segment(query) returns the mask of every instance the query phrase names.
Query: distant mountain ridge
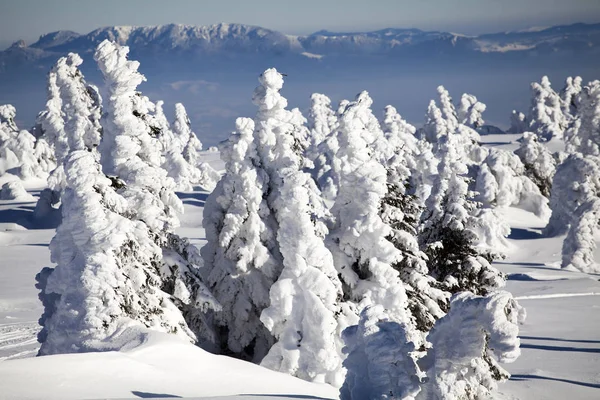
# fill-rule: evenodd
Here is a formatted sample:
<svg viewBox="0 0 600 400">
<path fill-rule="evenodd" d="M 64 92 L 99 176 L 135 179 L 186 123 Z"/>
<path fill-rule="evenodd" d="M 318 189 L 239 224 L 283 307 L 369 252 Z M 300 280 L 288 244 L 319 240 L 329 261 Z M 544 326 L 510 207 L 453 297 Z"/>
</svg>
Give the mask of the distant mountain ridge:
<svg viewBox="0 0 600 400">
<path fill-rule="evenodd" d="M 489 105 L 486 117 L 500 126 L 513 109 L 527 109 L 529 84 L 548 74 L 558 87 L 567 76 L 580 75 L 587 79 L 598 79 L 600 59 L 600 24 L 577 24 L 539 29 L 472 36 L 449 32 L 391 28 L 365 32 L 334 32 L 322 30 L 308 35 L 291 35 L 258 26 L 222 23 L 206 26 L 173 24 L 141 27 L 129 26 L 104 27 L 85 34 L 68 31 L 47 33 L 28 46 L 21 40 L 0 53 L 0 104 L 10 103 L 16 106 L 23 125 L 31 125 L 46 101 L 47 73 L 58 58 L 72 52 L 80 54 L 84 60 L 81 69 L 87 80 L 101 86 L 102 78 L 92 55 L 100 42 L 108 39 L 130 47 L 129 58 L 141 62 L 140 70 L 148 79 L 140 89 L 154 100 L 163 99 L 168 108 L 175 102 L 184 102 L 198 133 L 212 145 L 223 139 L 234 124 L 235 117 L 254 112 L 251 99 L 257 76 L 267 68 L 274 67 L 287 74 L 285 89 L 290 104 L 306 107 L 311 93 L 326 93 L 336 100 L 353 97 L 359 90 L 368 89 L 376 101 L 395 105 L 410 120 L 419 122 L 438 85 L 443 84 L 459 97 L 462 90 L 475 94 Z"/>
<path fill-rule="evenodd" d="M 543 51 L 555 51 L 574 47 L 592 49 L 600 49 L 600 24 L 577 24 L 551 27 L 546 29 L 470 36 L 447 32 L 389 28 L 370 32 L 332 32 L 323 30 L 304 36 L 289 35 L 265 28 L 250 25 L 221 23 L 207 26 L 198 26 L 174 24 L 144 27 L 120 26 L 100 28 L 84 35 L 69 31 L 59 31 L 43 35 L 27 48 L 61 53 L 67 51 L 89 52 L 105 38 L 133 48 L 141 46 L 159 47 L 164 51 L 198 51 L 210 53 L 234 50 L 248 52 L 268 52 L 300 54 L 306 52 L 327 56 L 333 54 L 381 54 L 392 53 L 416 47 L 429 47 L 434 51 L 453 49 L 472 52 Z"/>
</svg>

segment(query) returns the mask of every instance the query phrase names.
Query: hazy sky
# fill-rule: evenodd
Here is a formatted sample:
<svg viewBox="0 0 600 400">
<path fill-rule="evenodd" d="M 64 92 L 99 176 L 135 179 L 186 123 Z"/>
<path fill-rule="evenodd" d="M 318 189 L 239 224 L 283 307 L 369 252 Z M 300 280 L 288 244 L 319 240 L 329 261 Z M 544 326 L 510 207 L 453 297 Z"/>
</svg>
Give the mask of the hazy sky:
<svg viewBox="0 0 600 400">
<path fill-rule="evenodd" d="M 113 25 L 153 25 L 171 23 L 202 25 L 224 22 L 235 22 L 261 26 L 293 34 L 307 34 L 321 29 L 336 30 L 362 30 L 389 27 L 409 28 L 413 27 L 429 30 L 448 30 L 459 33 L 473 34 L 577 22 L 600 22 L 600 0 L 293 0 L 57 0 L 0 0 L 0 45 L 4 46 L 22 38 L 30 44 L 42 34 L 58 30 L 71 30 L 81 33 L 86 33 L 98 27 Z"/>
</svg>

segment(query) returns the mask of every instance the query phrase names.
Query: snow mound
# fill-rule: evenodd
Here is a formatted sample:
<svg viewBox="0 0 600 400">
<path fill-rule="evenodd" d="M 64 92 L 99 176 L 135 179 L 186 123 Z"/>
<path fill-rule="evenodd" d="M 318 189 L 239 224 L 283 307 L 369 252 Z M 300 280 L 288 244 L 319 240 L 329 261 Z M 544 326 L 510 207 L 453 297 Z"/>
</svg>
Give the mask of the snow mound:
<svg viewBox="0 0 600 400">
<path fill-rule="evenodd" d="M 13 180 L 15 181 L 10 181 L 2 185 L 2 189 L 0 191 L 0 200 L 12 200 L 33 201 L 34 197 L 28 193 L 23 186 L 20 180 Z"/>
<path fill-rule="evenodd" d="M 309 398 L 313 396 L 326 399 L 337 398 L 337 390 L 328 385 L 310 383 L 246 362 L 223 356 L 213 355 L 172 335 L 151 332 L 138 347 L 126 351 L 57 355 L 0 362 L 0 397 L 26 399 L 77 399 L 163 397 L 177 397 L 246 396 L 256 399 L 263 397 L 271 399 L 275 395 L 292 398 Z M 30 379 L 35 376 L 35 383 Z"/>
</svg>

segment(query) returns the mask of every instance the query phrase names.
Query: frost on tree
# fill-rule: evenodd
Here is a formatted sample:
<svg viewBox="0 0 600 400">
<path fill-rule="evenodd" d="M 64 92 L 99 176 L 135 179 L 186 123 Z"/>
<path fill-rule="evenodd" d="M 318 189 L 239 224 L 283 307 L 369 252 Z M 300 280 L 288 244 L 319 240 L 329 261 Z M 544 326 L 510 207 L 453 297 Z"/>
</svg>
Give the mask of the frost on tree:
<svg viewBox="0 0 600 400">
<path fill-rule="evenodd" d="M 402 257 L 392 265 L 399 271 L 401 280 L 405 283 L 405 287 L 408 297 L 409 308 L 413 316 L 417 329 L 425 333 L 432 327 L 435 320 L 443 316 L 448 304 L 448 293 L 438 289 L 439 284 L 428 274 L 426 255 L 418 248 L 417 233 L 421 211 L 420 201 L 414 193 L 413 185 L 419 185 L 425 178 L 417 169 L 421 155 L 418 140 L 413 136 L 415 129 L 402 120 L 393 107 L 387 106 L 383 127 L 387 142 L 387 147 L 390 151 L 384 164 L 387 171 L 387 192 L 381 201 L 380 212 L 382 221 L 392 229 L 387 239 L 401 252 Z M 418 175 L 415 179 L 412 175 Z"/>
<path fill-rule="evenodd" d="M 267 204 L 277 223 L 276 238 L 279 251 L 283 259 L 283 268 L 277 281 L 270 289 L 270 306 L 261 312 L 261 320 L 277 340 L 260 364 L 307 380 L 340 385 L 343 374 L 341 367 L 341 343 L 339 339 L 338 317 L 340 313 L 341 285 L 334 267 L 331 254 L 324 244 L 323 238 L 327 231 L 323 220 L 326 210 L 317 187 L 311 176 L 302 170 L 305 165 L 304 154 L 308 131 L 304 126 L 304 119 L 297 109 L 289 111 L 285 109 L 287 101 L 279 92 L 283 85 L 283 76 L 274 69 L 268 69 L 259 78 L 260 85 L 255 90 L 253 100 L 258 107 L 255 123 L 255 141 L 260 161 L 268 175 Z"/>
<path fill-rule="evenodd" d="M 579 97 L 579 104 L 577 118 L 573 123 L 567 134 L 566 141 L 566 149 L 568 153 L 579 152 L 588 155 L 600 156 L 600 81 L 596 80 L 589 83 L 582 90 Z"/>
<path fill-rule="evenodd" d="M 427 254 L 430 274 L 440 281 L 453 293 L 466 290 L 479 294 L 487 294 L 489 291 L 504 285 L 504 276 L 489 264 L 494 254 L 477 248 L 478 236 L 476 232 L 478 224 L 483 222 L 476 214 L 476 205 L 469 197 L 467 174 L 467 167 L 458 155 L 456 135 L 450 135 L 442 138 L 440 145 L 441 158 L 438 168 L 438 174 L 431 193 L 426 203 L 426 208 L 421 217 L 420 247 Z"/>
<path fill-rule="evenodd" d="M 438 321 L 428 336 L 431 347 L 427 355 L 420 363 L 427 373 L 428 380 L 422 386 L 422 390 L 416 399 L 444 399 L 451 400 L 458 399 L 479 400 L 488 399 L 497 388 L 497 382 L 505 382 L 511 376 L 498 364 L 514 362 L 520 355 L 519 323 L 525 320 L 525 312 L 508 292 L 498 291 L 483 297 L 466 292 L 458 294 L 453 298 L 449 313 Z"/>
<path fill-rule="evenodd" d="M 387 193 L 387 171 L 377 158 L 378 154 L 372 147 L 375 142 L 383 138 L 383 132 L 375 126 L 368 127 L 367 123 L 372 120 L 370 107 L 373 102 L 366 92 L 361 92 L 354 101 L 348 104 L 340 119 L 340 147 L 337 156 L 342 161 L 341 170 L 340 190 L 332 209 L 335 221 L 329 240 L 336 268 L 344 284 L 344 297 L 357 304 L 358 311 L 369 305 L 379 304 L 385 307 L 391 320 L 398 322 L 407 322 L 411 321 L 406 290 L 398 271 L 392 266 L 402 259 L 402 252 L 388 239 L 393 233 L 392 228 L 381 219 L 381 204 Z M 416 341 L 417 333 L 412 331 Z"/>
<path fill-rule="evenodd" d="M 585 156 L 579 153 L 573 153 L 564 162 L 560 164 L 555 175 L 550 203 L 552 210 L 552 215 L 548 224 L 544 230 L 544 235 L 555 236 L 567 233 L 562 249 L 562 266 L 576 268 L 585 272 L 600 272 L 600 267 L 594 260 L 594 251 L 596 247 L 595 236 L 598 232 L 598 227 L 600 196 L 600 158 L 590 155 Z"/>
<path fill-rule="evenodd" d="M 36 139 L 31 133 L 25 130 L 19 130 L 14 120 L 16 116 L 16 109 L 11 105 L 0 105 L 0 174 L 7 172 L 17 176 L 22 179 L 40 178 L 45 179 L 47 175 L 39 163 L 35 153 L 35 145 Z"/>
<path fill-rule="evenodd" d="M 582 90 L 582 78 L 578 76 L 576 77 L 567 77 L 564 88 L 560 91 L 560 97 L 562 101 L 561 105 L 562 105 L 563 114 L 567 116 L 572 119 L 578 114 L 579 105 L 579 96 Z"/>
<path fill-rule="evenodd" d="M 373 305 L 365 308 L 361 313 L 358 325 L 354 325 L 343 331 L 343 338 L 345 343 L 344 352 L 348 355 L 343 363 L 347 371 L 344 383 L 340 390 L 340 400 L 381 399 L 413 399 L 420 391 L 420 377 L 421 373 L 413 356 L 415 345 L 407 338 L 407 326 L 388 319 L 383 306 L 379 305 Z"/>
<path fill-rule="evenodd" d="M 478 101 L 474 95 L 466 94 L 462 94 L 457 112 L 459 122 L 473 129 L 477 129 L 483 126 L 485 122 L 484 121 L 482 115 L 486 109 L 486 105 Z"/>
<path fill-rule="evenodd" d="M 46 310 L 39 321 L 43 328 L 37 337 L 41 344 L 39 355 L 93 351 L 117 350 L 136 340 L 140 340 L 146 328 L 175 334 L 194 342 L 196 338 L 174 302 L 175 298 L 161 289 L 163 281 L 158 269 L 161 262 L 161 249 L 153 240 L 153 233 L 145 223 L 127 218 L 130 212 L 128 200 L 115 191 L 114 182 L 103 174 L 93 145 L 85 141 L 88 120 L 79 103 L 81 97 L 69 97 L 66 90 L 61 92 L 64 108 L 73 112 L 65 128 L 68 152 L 64 158 L 65 186 L 62 195 L 62 222 L 50 244 L 51 260 L 58 265 L 53 269 L 44 268 L 37 277 L 40 298 Z"/>
<path fill-rule="evenodd" d="M 481 202 L 485 207 L 494 208 L 503 208 L 514 206 L 530 211 L 542 219 L 547 220 L 551 212 L 548 206 L 548 198 L 542 195 L 537 185 L 526 175 L 524 165 L 516 154 L 497 148 L 491 148 L 487 157 L 479 168 L 476 178 L 475 189 L 478 193 L 476 200 Z"/>
<path fill-rule="evenodd" d="M 175 189 L 179 191 L 193 191 L 192 183 L 196 183 L 200 178 L 200 172 L 194 167 L 189 164 L 182 155 L 185 144 L 181 142 L 180 138 L 172 130 L 163 110 L 163 101 L 158 101 L 155 105 L 155 110 L 152 116 L 153 126 L 160 131 L 157 136 L 161 146 L 162 160 L 162 168 L 167 171 L 168 177 L 172 178 L 175 183 Z"/>
<path fill-rule="evenodd" d="M 155 108 L 148 98 L 136 91 L 137 87 L 145 78 L 137 70 L 139 63 L 127 60 L 128 48 L 105 40 L 97 48 L 95 58 L 104 77 L 108 95 L 102 120 L 103 136 L 99 148 L 104 173 L 110 178 L 118 194 L 124 197 L 128 205 L 126 215 L 130 220 L 142 222 L 146 226 L 153 241 L 163 251 L 153 254 L 157 262 L 147 267 L 155 270 L 147 272 L 159 276 L 159 288 L 169 294 L 186 320 L 200 345 L 215 342 L 214 334 L 204 314 L 209 309 L 219 309 L 218 305 L 202 281 L 199 269 L 202 261 L 196 248 L 186 240 L 172 233 L 179 223 L 178 215 L 183 211 L 183 205 L 174 192 L 174 182 L 161 167 L 161 147 L 158 138 L 160 129 L 150 114 Z"/>
<path fill-rule="evenodd" d="M 593 156 L 585 156 L 579 153 L 575 153 L 570 155 L 565 161 L 558 166 L 553 181 L 552 191 L 550 199 L 550 205 L 552 212 L 549 223 L 544 230 L 544 234 L 548 236 L 557 236 L 566 233 L 570 225 L 575 220 L 574 213 L 581 205 L 590 200 L 596 198 L 600 195 L 600 158 Z"/>
<path fill-rule="evenodd" d="M 259 361 L 264 357 L 274 342 L 273 336 L 260 320 L 261 312 L 269 306 L 269 290 L 281 273 L 281 258 L 276 239 L 276 222 L 265 200 L 268 184 L 268 176 L 260 164 L 253 137 L 254 122 L 247 118 L 237 118 L 236 123 L 236 132 L 221 149 L 221 157 L 225 164 L 225 174 L 206 201 L 203 222 L 207 243 L 202 250 L 208 285 L 223 308 L 215 316 L 219 331 L 218 351 L 241 358 Z"/>
<path fill-rule="evenodd" d="M 552 184 L 552 179 L 554 175 L 556 167 L 556 162 L 553 156 L 547 148 L 543 144 L 539 143 L 537 135 L 531 132 L 525 132 L 523 135 L 521 145 L 515 152 L 519 157 L 523 163 L 525 168 L 525 173 L 538 187 L 544 196 L 549 197 Z"/>
<path fill-rule="evenodd" d="M 416 134 L 416 128 L 404 120 L 393 106 L 386 106 L 382 125 L 386 138 L 392 147 L 398 149 L 403 153 L 406 165 L 410 173 L 408 192 L 417 196 L 421 204 L 427 197 L 431 188 L 432 178 L 436 173 L 437 169 L 437 161 L 432 151 L 432 145 L 424 139 L 417 139 Z"/>
<path fill-rule="evenodd" d="M 211 192 L 215 187 L 220 178 L 220 174 L 216 171 L 207 163 L 201 161 L 199 153 L 202 149 L 202 144 L 191 128 L 191 123 L 183 104 L 177 103 L 175 106 L 175 120 L 172 126 L 173 132 L 183 147 L 182 154 L 184 159 L 191 167 L 196 168 L 196 180 L 193 184 L 198 184 Z"/>
<path fill-rule="evenodd" d="M 580 204 L 573 214 L 573 219 L 570 226 L 569 231 L 563 243 L 562 254 L 562 268 L 575 268 L 584 272 L 591 273 L 600 273 L 600 264 L 594 260 L 594 252 L 597 247 L 595 237 L 598 232 L 598 226 L 600 222 L 600 198 L 594 197 Z"/>
<path fill-rule="evenodd" d="M 522 133 L 528 130 L 528 125 L 526 116 L 522 113 L 515 110 L 512 110 L 510 118 L 510 126 L 506 133 L 517 134 Z"/>
<path fill-rule="evenodd" d="M 531 84 L 532 98 L 527 120 L 528 124 L 528 131 L 535 133 L 541 140 L 548 141 L 555 138 L 562 139 L 567 126 L 567 121 L 563 112 L 563 107 L 561 98 L 551 87 L 550 82 L 545 75 L 539 83 L 535 82 Z"/>
<path fill-rule="evenodd" d="M 331 100 L 325 95 L 314 93 L 311 97 L 311 105 L 308 114 L 308 127 L 310 131 L 310 144 L 307 150 L 307 158 L 312 164 L 311 168 L 314 177 L 324 197 L 330 200 L 334 200 L 336 196 L 339 185 L 339 161 L 335 156 L 339 146 L 337 135 L 338 119 L 336 112 L 331 108 Z"/>
</svg>

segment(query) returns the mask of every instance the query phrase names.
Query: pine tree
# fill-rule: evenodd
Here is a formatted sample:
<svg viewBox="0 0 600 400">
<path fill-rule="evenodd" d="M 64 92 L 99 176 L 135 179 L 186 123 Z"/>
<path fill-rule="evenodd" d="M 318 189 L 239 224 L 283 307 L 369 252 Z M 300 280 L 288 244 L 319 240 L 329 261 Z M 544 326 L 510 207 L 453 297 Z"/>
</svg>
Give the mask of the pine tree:
<svg viewBox="0 0 600 400">
<path fill-rule="evenodd" d="M 552 185 L 552 179 L 554 175 L 556 167 L 556 161 L 550 152 L 543 144 L 539 143 L 537 135 L 531 132 L 524 132 L 520 147 L 515 152 L 519 157 L 523 163 L 525 168 L 525 173 L 538 187 L 544 196 L 549 197 Z"/>
<path fill-rule="evenodd" d="M 291 374 L 307 380 L 330 383 L 336 385 L 341 385 L 341 343 L 338 338 L 340 332 L 345 326 L 338 327 L 338 315 L 342 312 L 338 301 L 341 297 L 341 286 L 334 268 L 331 254 L 324 245 L 323 237 L 328 232 L 323 220 L 326 209 L 315 183 L 309 174 L 302 171 L 305 165 L 303 154 L 307 146 L 308 131 L 304 126 L 305 120 L 297 109 L 289 111 L 285 109 L 287 101 L 279 92 L 283 85 L 283 76 L 274 69 L 268 69 L 259 77 L 260 85 L 255 89 L 253 101 L 259 107 L 255 120 L 255 140 L 260 161 L 268 175 L 267 203 L 277 223 L 277 239 L 279 250 L 283 258 L 283 268 L 278 280 L 270 289 L 270 306 L 262 312 L 261 320 L 277 340 L 261 363 L 266 367 Z"/>
<path fill-rule="evenodd" d="M 134 340 L 139 340 L 147 329 L 173 333 L 192 341 L 196 339 L 169 294 L 161 290 L 162 279 L 157 269 L 162 251 L 152 239 L 153 233 L 144 222 L 129 219 L 130 210 L 127 199 L 115 192 L 115 181 L 108 178 L 102 173 L 95 145 L 89 141 L 89 120 L 86 113 L 85 97 L 78 95 L 66 81 L 61 83 L 59 91 L 67 119 L 65 130 L 68 151 L 63 160 L 65 186 L 61 196 L 63 220 L 50 244 L 52 262 L 57 264 L 55 269 L 44 268 L 37 277 L 39 293 L 46 310 L 39 321 L 43 327 L 37 338 L 41 342 L 40 355 L 77 352 L 116 350 Z"/>
<path fill-rule="evenodd" d="M 528 116 L 527 118 L 528 124 L 528 131 L 532 131 L 541 139 L 547 141 L 556 138 L 563 138 L 564 132 L 567 127 L 567 122 L 562 110 L 563 106 L 560 97 L 551 87 L 550 82 L 545 75 L 539 83 L 535 82 L 531 84 L 532 98 Z"/>
<path fill-rule="evenodd" d="M 420 370 L 412 355 L 415 350 L 415 345 L 407 338 L 407 331 L 408 327 L 389 319 L 386 314 L 383 306 L 379 305 L 367 306 L 361 313 L 359 323 L 348 328 L 343 333 L 343 338 L 346 345 L 343 351 L 348 354 L 343 364 L 348 371 L 343 385 L 340 390 L 340 396 L 341 400 L 378 399 L 413 399 L 420 392 Z"/>
<path fill-rule="evenodd" d="M 514 362 L 520 355 L 518 332 L 518 324 L 525 320 L 525 313 L 509 292 L 499 291 L 482 297 L 467 292 L 458 294 L 453 298 L 449 313 L 437 322 L 428 337 L 431 347 L 426 357 L 419 362 L 426 369 L 428 379 L 422 386 L 422 390 L 415 399 L 460 399 L 477 400 L 489 398 L 492 392 L 497 389 L 497 382 L 505 382 L 511 375 L 498 364 Z"/>
<path fill-rule="evenodd" d="M 370 108 L 372 101 L 367 92 L 361 92 L 354 102 L 348 103 L 340 119 L 340 148 L 336 157 L 342 160 L 341 171 L 340 190 L 332 209 L 335 221 L 329 240 L 336 268 L 343 281 L 345 298 L 357 304 L 358 311 L 372 304 L 384 305 L 392 321 L 412 323 L 406 291 L 398 272 L 393 266 L 402 259 L 402 253 L 387 238 L 393 234 L 393 229 L 382 220 L 380 207 L 387 192 L 387 171 L 378 158 L 379 154 L 370 147 L 383 137 L 383 131 L 368 126 L 368 121 L 372 121 Z M 411 331 L 413 341 L 418 339 L 418 333 Z"/>
<path fill-rule="evenodd" d="M 526 117 L 523 113 L 513 110 L 510 117 L 510 127 L 507 132 L 508 133 L 515 134 L 522 133 L 528 130 L 528 122 Z"/>
<path fill-rule="evenodd" d="M 102 120 L 103 137 L 99 147 L 104 172 L 112 180 L 117 192 L 128 201 L 126 215 L 130 220 L 142 222 L 148 229 L 153 242 L 163 251 L 152 254 L 156 260 L 148 274 L 155 273 L 162 278 L 157 282 L 160 289 L 169 294 L 185 318 L 200 345 L 216 341 L 209 322 L 203 317 L 206 309 L 218 309 L 219 306 L 203 283 L 198 268 L 202 261 L 196 248 L 186 240 L 172 233 L 179 223 L 178 216 L 183 210 L 183 205 L 174 192 L 174 182 L 161 167 L 161 148 L 158 139 L 160 127 L 149 114 L 154 110 L 154 104 L 147 98 L 136 91 L 137 86 L 146 78 L 137 71 L 140 63 L 127 60 L 128 48 L 105 40 L 98 47 L 95 58 L 103 74 L 109 95 Z"/>
<path fill-rule="evenodd" d="M 557 236 L 566 233 L 573 222 L 577 220 L 574 216 L 577 209 L 585 203 L 592 199 L 597 198 L 600 194 L 600 158 L 591 155 L 585 156 L 580 153 L 573 153 L 565 161 L 558 166 L 553 180 L 552 191 L 550 199 L 550 206 L 553 211 L 548 224 L 544 229 L 544 234 L 548 236 Z"/>
<path fill-rule="evenodd" d="M 490 265 L 492 254 L 480 251 L 476 247 L 479 237 L 474 230 L 481 221 L 476 216 L 476 204 L 469 198 L 467 174 L 467 167 L 458 154 L 456 135 L 450 135 L 442 138 L 440 145 L 440 154 L 441 158 L 434 187 L 426 203 L 426 208 L 421 217 L 422 225 L 420 235 L 420 246 L 429 258 L 429 272 L 452 292 L 468 290 L 478 294 L 486 294 L 491 290 L 504 285 L 503 275 Z"/>
<path fill-rule="evenodd" d="M 260 320 L 261 312 L 269 306 L 269 290 L 281 273 L 282 258 L 276 240 L 276 222 L 265 199 L 268 188 L 268 175 L 261 166 L 253 138 L 254 122 L 246 118 L 237 118 L 236 123 L 236 132 L 222 148 L 221 157 L 225 164 L 225 174 L 206 201 L 203 222 L 207 243 L 201 250 L 207 272 L 207 282 L 223 309 L 214 316 L 221 332 L 219 336 L 219 350 L 223 353 L 259 362 L 275 342 L 273 336 Z"/>
<path fill-rule="evenodd" d="M 561 105 L 562 105 L 563 114 L 570 117 L 572 119 L 577 115 L 579 106 L 579 95 L 582 90 L 582 78 L 578 76 L 574 78 L 569 76 L 566 80 L 564 88 L 560 91 L 560 97 L 562 101 Z"/>
<path fill-rule="evenodd" d="M 173 131 L 175 135 L 183 145 L 183 157 L 189 165 L 196 168 L 198 174 L 194 184 L 198 184 L 207 190 L 212 191 L 215 187 L 220 178 L 220 174 L 216 171 L 208 164 L 201 161 L 199 153 L 202 149 L 202 144 L 195 134 L 191 129 L 191 123 L 183 104 L 177 103 L 175 106 L 175 120 L 173 124 Z"/>
<path fill-rule="evenodd" d="M 339 160 L 334 157 L 339 147 L 337 135 L 338 119 L 336 112 L 331 107 L 331 100 L 325 95 L 314 93 L 311 97 L 311 104 L 308 115 L 308 124 L 311 134 L 311 142 L 307 150 L 307 158 L 312 164 L 312 170 L 313 176 L 319 187 L 324 197 L 330 200 L 334 200 L 337 194 L 339 183 Z"/>
<path fill-rule="evenodd" d="M 486 105 L 478 101 L 474 95 L 466 94 L 462 94 L 457 112 L 459 122 L 473 129 L 477 129 L 483 126 L 485 122 L 484 121 L 482 115 L 486 109 Z"/>
</svg>

